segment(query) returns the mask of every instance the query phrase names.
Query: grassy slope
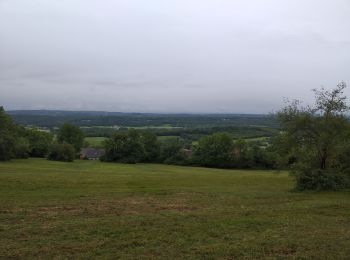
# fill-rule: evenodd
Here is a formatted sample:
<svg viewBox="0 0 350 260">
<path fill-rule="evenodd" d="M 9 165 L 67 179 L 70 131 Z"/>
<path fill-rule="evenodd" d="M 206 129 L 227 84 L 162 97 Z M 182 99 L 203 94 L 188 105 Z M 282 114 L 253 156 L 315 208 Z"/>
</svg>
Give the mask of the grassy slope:
<svg viewBox="0 0 350 260">
<path fill-rule="evenodd" d="M 192 168 L 157 165 L 124 165 L 85 161 L 70 163 L 49 162 L 44 160 L 31 159 L 0 163 L 0 258 L 14 257 L 38 258 L 50 258 L 60 256 L 60 258 L 110 258 L 141 259 L 160 258 L 165 259 L 260 258 L 279 257 L 334 258 L 336 259 L 350 257 L 350 192 L 324 193 L 291 193 L 292 182 L 286 173 L 278 174 L 267 171 L 241 171 Z"/>
</svg>

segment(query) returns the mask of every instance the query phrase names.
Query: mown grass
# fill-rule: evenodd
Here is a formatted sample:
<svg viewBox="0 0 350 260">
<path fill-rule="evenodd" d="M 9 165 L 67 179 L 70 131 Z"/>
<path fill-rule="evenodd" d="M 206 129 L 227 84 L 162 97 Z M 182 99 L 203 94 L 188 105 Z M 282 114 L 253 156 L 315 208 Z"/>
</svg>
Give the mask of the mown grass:
<svg viewBox="0 0 350 260">
<path fill-rule="evenodd" d="M 0 163 L 0 258 L 35 258 L 49 259 L 54 258 L 91 259 L 95 258 L 114 259 L 250 259 L 262 258 L 348 259 L 350 255 L 350 192 L 297 193 L 292 191 L 292 179 L 285 173 L 277 173 L 270 171 L 252 171 L 224 170 L 145 164 L 127 165 L 85 161 L 70 163 L 51 162 L 38 159 L 31 159 Z"/>
</svg>

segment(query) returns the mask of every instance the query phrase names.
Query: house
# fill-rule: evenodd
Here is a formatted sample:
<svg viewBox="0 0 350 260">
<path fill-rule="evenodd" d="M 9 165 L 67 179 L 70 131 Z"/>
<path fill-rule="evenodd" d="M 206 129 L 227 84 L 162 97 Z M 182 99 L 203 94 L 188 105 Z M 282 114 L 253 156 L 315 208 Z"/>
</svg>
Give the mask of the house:
<svg viewBox="0 0 350 260">
<path fill-rule="evenodd" d="M 194 152 L 190 149 L 182 149 L 182 151 L 187 157 L 191 157 L 193 153 Z"/>
<path fill-rule="evenodd" d="M 105 153 L 104 149 L 98 149 L 89 147 L 87 148 L 83 148 L 80 153 L 80 159 L 93 160 L 99 160 Z"/>
</svg>

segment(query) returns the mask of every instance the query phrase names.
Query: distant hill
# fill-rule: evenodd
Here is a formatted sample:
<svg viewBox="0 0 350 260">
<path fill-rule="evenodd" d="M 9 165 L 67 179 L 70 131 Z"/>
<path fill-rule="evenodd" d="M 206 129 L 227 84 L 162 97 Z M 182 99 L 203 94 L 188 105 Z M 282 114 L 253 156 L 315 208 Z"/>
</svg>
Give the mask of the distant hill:
<svg viewBox="0 0 350 260">
<path fill-rule="evenodd" d="M 84 115 L 101 116 L 114 115 L 135 114 L 139 114 L 137 113 L 128 113 L 116 112 L 96 111 L 77 111 L 57 110 L 11 110 L 6 112 L 11 115 L 24 115 L 45 116 L 57 116 L 78 115 Z"/>
<path fill-rule="evenodd" d="M 272 116 L 264 114 L 167 114 L 145 113 L 127 113 L 117 112 L 95 111 L 75 111 L 53 110 L 12 110 L 7 113 L 18 123 L 24 125 L 33 125 L 43 127 L 56 127 L 61 125 L 66 122 L 72 123 L 81 126 L 113 126 L 115 125 L 129 127 L 156 126 L 160 126 L 167 125 L 175 127 L 200 128 L 234 126 L 248 126 L 271 127 L 277 127 L 276 121 Z"/>
</svg>

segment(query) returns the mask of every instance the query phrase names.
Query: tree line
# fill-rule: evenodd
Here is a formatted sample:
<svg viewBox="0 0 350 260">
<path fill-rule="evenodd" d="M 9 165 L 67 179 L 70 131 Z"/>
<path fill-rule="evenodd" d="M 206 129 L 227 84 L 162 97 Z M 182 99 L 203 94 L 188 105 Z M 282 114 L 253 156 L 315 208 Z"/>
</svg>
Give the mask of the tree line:
<svg viewBox="0 0 350 260">
<path fill-rule="evenodd" d="M 134 130 L 123 133 L 116 133 L 105 143 L 106 153 L 102 160 L 108 161 L 131 162 L 158 162 L 174 164 L 224 168 L 251 168 L 284 169 L 289 170 L 295 180 L 295 190 L 337 190 L 350 188 L 350 123 L 347 114 L 348 109 L 347 98 L 344 94 L 346 85 L 343 81 L 331 90 L 327 90 L 323 88 L 319 90 L 314 89 L 315 100 L 314 105 L 302 106 L 301 101 L 295 100 L 287 103 L 285 107 L 278 111 L 275 116 L 280 125 L 279 133 L 274 136 L 269 146 L 261 146 L 257 143 L 250 143 L 242 140 L 234 141 L 231 135 L 227 133 L 214 133 L 200 138 L 198 144 L 192 148 L 190 157 L 186 151 L 183 143 L 177 139 L 159 144 L 155 136 L 150 133 L 146 134 Z"/>
<path fill-rule="evenodd" d="M 163 141 L 159 141 L 154 133 L 144 130 L 129 129 L 125 131 L 116 132 L 104 142 L 105 154 L 100 160 L 111 162 L 137 163 L 144 162 L 162 163 L 182 165 L 193 165 L 224 168 L 271 168 L 273 164 L 267 155 L 264 148 L 260 147 L 258 143 L 249 143 L 242 140 L 234 142 L 230 133 L 217 133 L 206 136 L 200 139 L 197 146 L 194 149 L 189 143 L 176 139 L 171 139 Z M 67 123 L 58 129 L 56 138 L 50 133 L 33 129 L 29 129 L 16 125 L 12 120 L 5 112 L 2 107 L 0 110 L 0 129 L 1 133 L 0 138 L 0 160 L 8 160 L 13 158 L 46 157 L 51 160 L 68 161 L 73 161 L 78 155 L 81 149 L 84 145 L 84 135 L 82 131 L 79 127 Z"/>
<path fill-rule="evenodd" d="M 82 147 L 83 146 L 84 136 L 80 128 L 69 124 L 64 124 L 59 130 L 56 137 L 51 133 L 35 129 L 27 128 L 18 125 L 14 123 L 10 116 L 6 115 L 4 108 L 0 106 L 0 161 L 5 161 L 16 158 L 18 159 L 22 159 L 30 157 L 38 157 L 47 158 L 50 160 L 57 160 L 70 162 L 74 160 Z"/>
<path fill-rule="evenodd" d="M 190 165 L 223 168 L 270 168 L 274 167 L 272 157 L 269 155 L 270 151 L 256 143 L 246 142 L 242 140 L 234 141 L 229 133 L 218 133 L 206 136 L 200 139 L 197 145 L 190 147 L 184 142 L 179 139 L 170 139 L 162 141 L 158 140 L 156 135 L 150 132 L 131 129 L 125 132 L 118 132 L 112 135 L 113 136 L 104 142 L 105 154 L 102 158 L 103 161 L 133 163 L 148 162 L 172 164 L 183 165 Z"/>
<path fill-rule="evenodd" d="M 105 153 L 101 160 L 107 162 L 136 163 L 158 163 L 199 166 L 220 168 L 261 169 L 289 169 L 295 180 L 295 189 L 300 190 L 334 190 L 350 188 L 350 124 L 346 113 L 348 109 L 344 93 L 345 83 L 340 83 L 332 90 L 314 90 L 316 103 L 312 106 L 302 106 L 300 101 L 291 101 L 275 115 L 280 124 L 279 133 L 272 137 L 269 146 L 263 146 L 256 142 L 235 141 L 229 133 L 214 133 L 201 137 L 196 145 L 190 145 L 178 139 L 159 141 L 154 133 L 147 131 L 131 129 L 113 133 L 104 143 Z M 59 130 L 55 139 L 52 134 L 17 126 L 1 107 L 0 112 L 0 160 L 8 160 L 12 158 L 46 157 L 50 160 L 73 161 L 84 144 L 84 135 L 79 127 L 69 124 L 64 124 Z"/>
</svg>

